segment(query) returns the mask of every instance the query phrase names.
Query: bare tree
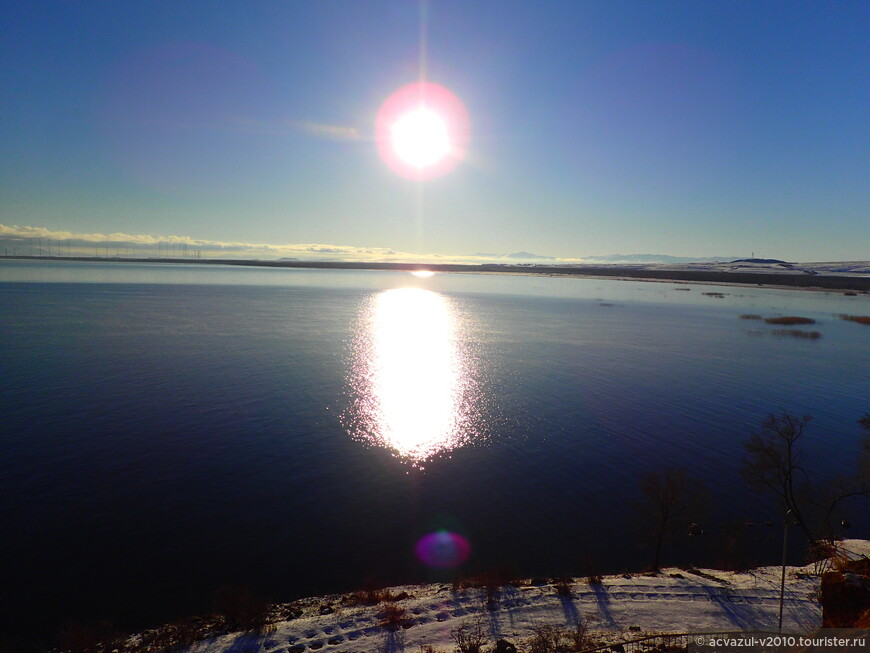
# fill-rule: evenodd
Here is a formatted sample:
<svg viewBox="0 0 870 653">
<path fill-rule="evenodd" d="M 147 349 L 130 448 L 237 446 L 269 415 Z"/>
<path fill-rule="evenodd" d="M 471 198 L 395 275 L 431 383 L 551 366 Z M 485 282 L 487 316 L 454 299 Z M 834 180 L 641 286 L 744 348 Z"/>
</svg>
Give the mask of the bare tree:
<svg viewBox="0 0 870 653">
<path fill-rule="evenodd" d="M 870 479 L 870 413 L 866 413 L 863 417 L 857 420 L 861 427 L 867 430 L 862 446 L 862 450 L 860 455 L 859 468 L 859 472 L 864 480 Z"/>
<path fill-rule="evenodd" d="M 661 472 L 652 472 L 643 477 L 640 484 L 643 495 L 642 510 L 651 524 L 651 529 L 655 544 L 655 553 L 652 567 L 656 570 L 660 568 L 661 556 L 664 543 L 680 533 L 685 534 L 692 523 L 701 519 L 708 503 L 709 494 L 703 484 L 687 475 L 684 469 L 668 468 Z"/>
<path fill-rule="evenodd" d="M 804 454 L 798 443 L 811 419 L 808 415 L 800 418 L 784 412 L 781 416 L 772 414 L 763 422 L 761 431 L 751 436 L 745 444 L 747 455 L 743 462 L 742 475 L 751 486 L 769 491 L 777 497 L 785 510 L 790 510 L 797 524 L 809 541 L 815 540 L 804 516 L 798 497 L 799 489 L 809 483 L 809 478 L 803 466 Z"/>
<path fill-rule="evenodd" d="M 836 523 L 840 517 L 839 510 L 846 501 L 853 498 L 870 496 L 870 485 L 861 473 L 853 476 L 838 474 L 827 482 L 818 487 L 808 486 L 805 491 L 807 504 L 812 507 L 820 522 L 819 527 L 823 529 L 821 534 L 826 541 L 831 542 L 836 539 L 837 529 Z"/>
<path fill-rule="evenodd" d="M 800 441 L 811 418 L 807 416 L 799 418 L 783 411 L 781 415 L 771 415 L 763 422 L 761 431 L 751 436 L 745 444 L 747 455 L 743 463 L 743 476 L 751 486 L 769 491 L 778 499 L 783 510 L 788 510 L 808 541 L 812 543 L 822 537 L 831 541 L 835 536 L 836 529 L 834 523 L 838 508 L 849 498 L 870 496 L 870 485 L 867 472 L 861 471 L 853 476 L 841 474 L 832 477 L 821 484 L 813 483 L 804 466 L 805 455 Z M 870 415 L 858 421 L 866 428 L 870 428 Z M 864 447 L 870 452 L 870 441 Z"/>
<path fill-rule="evenodd" d="M 828 483 L 811 495 L 811 502 L 820 510 L 825 528 L 825 534 L 828 540 L 833 540 L 836 530 L 835 523 L 839 517 L 837 511 L 845 501 L 854 497 L 870 497 L 870 414 L 866 414 L 858 420 L 860 426 L 868 431 L 864 438 L 858 460 L 857 471 L 854 475 L 838 474 Z"/>
</svg>

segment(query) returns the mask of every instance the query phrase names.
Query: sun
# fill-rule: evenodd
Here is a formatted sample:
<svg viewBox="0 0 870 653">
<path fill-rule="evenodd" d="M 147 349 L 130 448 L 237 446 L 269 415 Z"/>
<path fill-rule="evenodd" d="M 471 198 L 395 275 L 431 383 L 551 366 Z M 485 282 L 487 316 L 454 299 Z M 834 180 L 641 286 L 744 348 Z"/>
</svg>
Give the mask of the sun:
<svg viewBox="0 0 870 653">
<path fill-rule="evenodd" d="M 416 168 L 421 169 L 438 163 L 451 151 L 450 138 L 445 121 L 433 111 L 423 106 L 402 115 L 394 122 L 390 130 L 393 149 L 398 157 L 406 163 Z"/>
<path fill-rule="evenodd" d="M 376 119 L 376 142 L 382 158 L 395 173 L 403 177 L 420 181 L 438 177 L 452 170 L 464 159 L 469 139 L 469 123 L 468 114 L 462 102 L 450 91 L 442 86 L 428 82 L 416 82 L 402 87 L 391 94 L 381 106 Z"/>
</svg>

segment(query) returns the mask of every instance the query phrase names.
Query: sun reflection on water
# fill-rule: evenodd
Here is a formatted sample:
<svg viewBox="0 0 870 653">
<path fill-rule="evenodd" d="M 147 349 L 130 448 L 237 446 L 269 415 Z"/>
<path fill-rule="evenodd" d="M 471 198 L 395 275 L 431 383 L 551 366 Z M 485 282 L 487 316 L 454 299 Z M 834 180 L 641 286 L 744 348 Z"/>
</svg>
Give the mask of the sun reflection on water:
<svg viewBox="0 0 870 653">
<path fill-rule="evenodd" d="M 473 436 L 470 416 L 473 390 L 472 373 L 459 341 L 459 320 L 448 299 L 438 293 L 417 288 L 391 289 L 376 295 L 365 308 L 355 344 L 350 383 L 354 402 L 343 420 L 353 436 L 369 443 L 389 447 L 400 457 L 419 466 L 427 459 L 462 445 Z"/>
</svg>

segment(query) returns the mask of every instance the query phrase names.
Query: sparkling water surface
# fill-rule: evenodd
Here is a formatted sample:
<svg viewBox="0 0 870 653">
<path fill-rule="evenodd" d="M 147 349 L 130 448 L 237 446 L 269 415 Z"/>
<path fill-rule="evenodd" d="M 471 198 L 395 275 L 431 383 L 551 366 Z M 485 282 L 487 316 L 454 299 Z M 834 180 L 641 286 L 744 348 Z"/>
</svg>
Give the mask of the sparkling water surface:
<svg viewBox="0 0 870 653">
<path fill-rule="evenodd" d="M 728 517 L 769 517 L 771 508 L 744 485 L 739 474 L 744 440 L 771 411 L 813 415 L 806 442 L 814 474 L 825 475 L 852 466 L 863 434 L 855 421 L 870 409 L 870 328 L 837 319 L 839 313 L 870 315 L 870 297 L 792 290 L 506 275 L 438 274 L 426 279 L 405 273 L 152 264 L 1 261 L 0 266 L 0 407 L 0 526 L 4 535 L 1 593 L 6 621 L 23 624 L 35 615 L 52 620 L 100 615 L 130 626 L 208 610 L 215 589 L 241 584 L 275 600 L 356 588 L 366 583 L 394 583 L 447 578 L 421 564 L 414 547 L 425 535 L 445 529 L 465 537 L 471 550 L 459 573 L 499 568 L 525 575 L 579 573 L 592 564 L 604 572 L 647 565 L 652 553 L 637 525 L 638 482 L 645 473 L 672 465 L 686 468 L 706 483 L 717 501 L 709 530 Z M 738 318 L 744 314 L 811 316 L 821 339 L 774 336 L 763 322 Z M 870 536 L 867 520 L 852 514 L 853 536 Z"/>
</svg>

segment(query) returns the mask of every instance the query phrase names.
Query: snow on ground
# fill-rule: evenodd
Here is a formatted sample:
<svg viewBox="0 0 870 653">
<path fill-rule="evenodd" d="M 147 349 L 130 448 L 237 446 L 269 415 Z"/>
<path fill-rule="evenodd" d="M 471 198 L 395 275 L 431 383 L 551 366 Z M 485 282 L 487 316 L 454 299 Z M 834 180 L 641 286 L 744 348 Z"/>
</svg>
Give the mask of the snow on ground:
<svg viewBox="0 0 870 653">
<path fill-rule="evenodd" d="M 264 635 L 236 633 L 209 639 L 188 649 L 189 653 L 312 653 L 417 652 L 426 644 L 445 651 L 455 650 L 450 631 L 464 623 L 480 618 L 492 641 L 503 638 L 515 643 L 531 634 L 532 627 L 543 625 L 562 625 L 573 628 L 582 618 L 593 631 L 608 632 L 610 640 L 634 638 L 646 633 L 719 632 L 777 629 L 781 567 L 763 567 L 745 573 L 668 569 L 656 575 L 635 574 L 605 577 L 601 585 L 590 585 L 584 578 L 570 584 L 571 596 L 561 595 L 553 583 L 500 587 L 493 603 L 487 605 L 486 589 L 455 590 L 449 585 L 404 586 L 392 588 L 392 594 L 408 593 L 408 598 L 388 604 L 404 609 L 407 621 L 394 632 L 383 626 L 385 605 L 348 607 L 341 594 L 302 600 L 297 604 L 303 611 L 300 617 L 276 624 L 274 631 Z M 808 632 L 821 625 L 821 608 L 816 598 L 819 579 L 812 566 L 787 568 L 783 629 L 787 632 Z M 850 540 L 842 544 L 856 556 L 870 549 L 869 542 Z"/>
<path fill-rule="evenodd" d="M 870 262 L 865 261 L 851 262 L 818 262 L 810 263 L 772 262 L 747 259 L 730 262 L 723 262 L 699 265 L 695 264 L 688 264 L 684 266 L 672 266 L 676 269 L 696 269 L 740 273 L 751 273 L 804 274 L 826 276 L 867 276 L 870 272 Z"/>
<path fill-rule="evenodd" d="M 678 263 L 653 263 L 621 264 L 613 266 L 636 270 L 709 271 L 735 273 L 754 273 L 796 275 L 844 276 L 866 277 L 870 274 L 870 261 L 834 262 L 809 262 L 805 263 L 780 261 L 772 259 L 741 259 L 743 260 L 726 261 Z"/>
<path fill-rule="evenodd" d="M 837 549 L 840 554 L 851 560 L 855 560 L 863 558 L 870 558 L 870 540 L 852 539 L 846 539 L 837 543 Z"/>
</svg>

